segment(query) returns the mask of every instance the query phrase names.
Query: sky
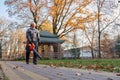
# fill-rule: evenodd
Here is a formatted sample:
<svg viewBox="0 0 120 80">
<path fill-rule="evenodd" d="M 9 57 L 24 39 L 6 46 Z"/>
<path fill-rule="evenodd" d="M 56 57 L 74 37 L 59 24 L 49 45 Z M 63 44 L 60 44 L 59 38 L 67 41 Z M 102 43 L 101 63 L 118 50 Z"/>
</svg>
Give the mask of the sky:
<svg viewBox="0 0 120 80">
<path fill-rule="evenodd" d="M 1 0 L 0 3 L 0 17 L 4 17 L 2 16 L 6 17 L 7 16 L 8 18 L 7 10 L 6 12 L 7 6 L 4 5 L 4 1 L 6 0 Z"/>
<path fill-rule="evenodd" d="M 8 16 L 7 7 L 8 6 L 4 5 L 4 1 L 6 0 L 0 0 L 0 18 L 1 18 L 5 19 L 3 18 L 8 19 L 13 19 Z"/>
</svg>

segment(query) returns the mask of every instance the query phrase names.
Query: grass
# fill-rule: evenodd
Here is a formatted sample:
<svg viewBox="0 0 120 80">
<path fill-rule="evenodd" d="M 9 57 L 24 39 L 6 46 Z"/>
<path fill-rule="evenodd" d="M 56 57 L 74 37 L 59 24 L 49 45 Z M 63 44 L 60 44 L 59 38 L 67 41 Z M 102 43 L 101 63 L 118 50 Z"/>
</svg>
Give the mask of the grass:
<svg viewBox="0 0 120 80">
<path fill-rule="evenodd" d="M 51 65 L 63 67 L 77 68 L 86 69 L 100 70 L 114 72 L 120 72 L 120 59 L 86 59 L 88 60 L 82 59 L 63 59 L 59 60 L 42 60 L 38 61 L 38 63 L 47 65 Z"/>
</svg>

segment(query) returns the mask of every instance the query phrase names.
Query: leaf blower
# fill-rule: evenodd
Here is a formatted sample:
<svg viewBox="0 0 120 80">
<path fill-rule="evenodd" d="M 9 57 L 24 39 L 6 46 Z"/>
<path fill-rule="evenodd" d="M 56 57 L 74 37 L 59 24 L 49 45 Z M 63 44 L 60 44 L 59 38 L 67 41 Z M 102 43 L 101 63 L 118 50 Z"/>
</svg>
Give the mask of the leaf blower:
<svg viewBox="0 0 120 80">
<path fill-rule="evenodd" d="M 30 51 L 34 51 L 37 56 L 41 59 L 42 59 L 41 54 L 40 56 L 38 52 L 35 48 L 35 45 L 32 43 L 30 43 L 28 44 Z"/>
</svg>

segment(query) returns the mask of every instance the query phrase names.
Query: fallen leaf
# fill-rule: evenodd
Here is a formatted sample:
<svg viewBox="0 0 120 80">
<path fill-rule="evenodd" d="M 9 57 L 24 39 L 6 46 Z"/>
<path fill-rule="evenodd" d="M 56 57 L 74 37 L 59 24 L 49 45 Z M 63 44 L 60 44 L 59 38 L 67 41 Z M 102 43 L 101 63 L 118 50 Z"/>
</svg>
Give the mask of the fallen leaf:
<svg viewBox="0 0 120 80">
<path fill-rule="evenodd" d="M 81 64 L 80 63 L 79 68 L 82 68 L 84 66 Z"/>
<path fill-rule="evenodd" d="M 13 67 L 13 69 L 16 69 L 16 67 Z"/>
<path fill-rule="evenodd" d="M 49 66 L 55 69 L 57 67 L 52 64 Z"/>
<path fill-rule="evenodd" d="M 90 74 L 91 74 L 91 72 L 87 73 Z"/>
<path fill-rule="evenodd" d="M 77 73 L 74 75 L 78 76 L 82 76 L 84 74 L 82 73 Z"/>
<path fill-rule="evenodd" d="M 61 72 L 57 73 L 57 75 L 63 76 L 63 74 L 64 73 Z"/>
<path fill-rule="evenodd" d="M 115 74 L 118 76 L 120 76 L 120 73 L 117 73 L 119 74 Z"/>
<path fill-rule="evenodd" d="M 16 66 L 17 69 L 19 66 Z"/>
</svg>

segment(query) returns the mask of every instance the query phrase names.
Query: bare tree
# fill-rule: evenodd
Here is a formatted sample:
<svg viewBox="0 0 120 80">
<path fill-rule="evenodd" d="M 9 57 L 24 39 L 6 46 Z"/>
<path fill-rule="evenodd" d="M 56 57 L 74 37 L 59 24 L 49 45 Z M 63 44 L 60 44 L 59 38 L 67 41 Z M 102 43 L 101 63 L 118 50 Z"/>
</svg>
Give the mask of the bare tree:
<svg viewBox="0 0 120 80">
<path fill-rule="evenodd" d="M 88 22 L 90 23 L 86 24 L 86 27 L 84 31 L 87 39 L 88 40 L 90 45 L 89 46 L 91 50 L 92 58 L 95 58 L 94 49 L 95 51 L 96 42 L 96 38 L 97 34 L 96 36 L 97 30 L 96 23 L 94 22 Z"/>
<path fill-rule="evenodd" d="M 111 1 L 107 0 L 97 0 L 96 2 L 97 6 L 98 20 L 97 19 L 98 27 L 98 58 L 101 58 L 101 45 L 100 47 L 101 43 L 101 36 L 102 32 L 114 22 L 115 22 L 115 20 L 119 17 L 119 13 L 117 16 L 112 17 L 110 14 L 111 12 L 112 14 L 111 10 L 112 11 L 111 9 L 113 9 L 114 5 L 111 4 L 114 4 L 114 1 L 110 0 Z M 109 12 L 109 15 L 108 13 Z"/>
<path fill-rule="evenodd" d="M 21 19 L 21 23 L 22 21 L 24 25 L 27 24 L 29 24 L 31 22 L 35 22 L 37 26 L 36 27 L 36 28 L 41 29 L 40 26 L 40 24 L 41 26 L 46 19 L 47 19 L 47 15 L 45 13 L 43 9 L 45 8 L 46 2 L 48 0 L 5 0 L 5 5 L 9 6 L 8 7 L 8 12 L 10 16 L 17 17 L 20 21 Z M 47 14 L 47 11 L 46 12 Z"/>
<path fill-rule="evenodd" d="M 7 34 L 9 34 L 10 31 L 9 26 L 12 22 L 8 20 L 1 18 L 0 19 L 0 48 L 1 48 L 0 52 L 1 52 L 0 56 L 2 57 L 2 53 L 5 51 L 7 51 L 7 47 L 5 46 L 8 42 L 7 38 L 6 40 Z M 7 22 L 7 23 L 6 24 L 6 22 Z"/>
</svg>

